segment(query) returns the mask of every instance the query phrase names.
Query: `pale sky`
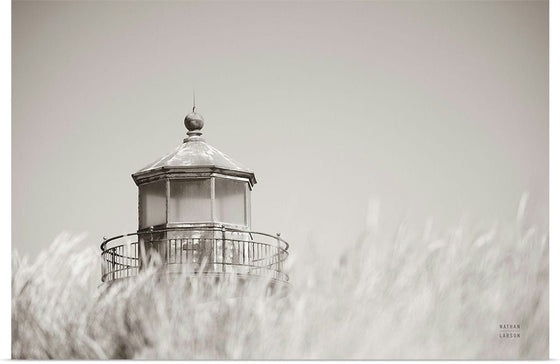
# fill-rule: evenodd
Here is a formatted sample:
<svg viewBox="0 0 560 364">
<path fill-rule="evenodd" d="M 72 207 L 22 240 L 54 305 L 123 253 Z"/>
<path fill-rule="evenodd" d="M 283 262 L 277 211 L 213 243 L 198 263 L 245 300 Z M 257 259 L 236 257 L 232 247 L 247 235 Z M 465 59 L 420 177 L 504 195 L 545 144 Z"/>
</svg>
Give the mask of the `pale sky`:
<svg viewBox="0 0 560 364">
<path fill-rule="evenodd" d="M 197 110 L 205 117 L 204 138 L 212 145 L 255 171 L 258 182 L 252 193 L 253 230 L 282 234 L 296 249 L 312 240 L 336 251 L 353 244 L 364 228 L 370 199 L 379 199 L 381 229 L 404 219 L 421 224 L 432 215 L 437 226 L 444 227 L 457 222 L 466 212 L 474 221 L 490 222 L 514 216 L 522 192 L 530 192 L 532 210 L 546 222 L 548 213 L 548 3 L 544 1 L 451 2 L 150 2 L 14 1 L 13 6 L 12 232 L 14 249 L 34 257 L 62 231 L 89 232 L 88 243 L 97 246 L 103 237 L 137 230 L 137 188 L 129 175 L 177 147 L 185 136 L 183 118 L 192 106 L 192 90 L 197 90 Z"/>
</svg>

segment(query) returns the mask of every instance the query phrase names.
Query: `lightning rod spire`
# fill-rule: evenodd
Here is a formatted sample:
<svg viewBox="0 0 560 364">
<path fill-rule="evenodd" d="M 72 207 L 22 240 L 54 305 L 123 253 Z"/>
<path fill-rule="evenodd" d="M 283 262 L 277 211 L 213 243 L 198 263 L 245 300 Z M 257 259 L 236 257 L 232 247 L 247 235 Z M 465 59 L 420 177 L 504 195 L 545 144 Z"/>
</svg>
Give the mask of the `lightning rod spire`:
<svg viewBox="0 0 560 364">
<path fill-rule="evenodd" d="M 196 104 L 195 96 L 195 92 L 193 89 L 193 106 L 192 111 L 195 112 Z"/>
</svg>

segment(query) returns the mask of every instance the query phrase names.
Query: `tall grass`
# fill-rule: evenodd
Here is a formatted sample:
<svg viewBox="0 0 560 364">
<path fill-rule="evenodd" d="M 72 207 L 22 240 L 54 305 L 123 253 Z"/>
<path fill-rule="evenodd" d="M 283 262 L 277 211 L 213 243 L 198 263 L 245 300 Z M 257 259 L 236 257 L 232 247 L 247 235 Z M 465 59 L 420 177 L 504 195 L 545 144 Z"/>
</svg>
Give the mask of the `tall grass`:
<svg viewBox="0 0 560 364">
<path fill-rule="evenodd" d="M 524 224 L 522 210 L 519 219 L 484 229 L 465 224 L 453 229 L 436 233 L 427 228 L 417 232 L 402 226 L 395 232 L 365 231 L 359 241 L 348 245 L 345 253 L 335 259 L 320 259 L 320 246 L 308 246 L 290 259 L 292 284 L 288 295 L 265 295 L 263 285 L 258 282 L 248 287 L 244 298 L 233 298 L 225 291 L 237 283 L 233 280 L 211 287 L 195 277 L 189 290 L 181 279 L 158 278 L 148 271 L 137 278 L 109 286 L 96 286 L 99 279 L 99 257 L 94 245 L 88 250 L 83 250 L 82 237 L 61 236 L 32 263 L 15 255 L 13 259 L 12 294 L 12 354 L 14 358 L 179 358 L 276 359 L 445 358 L 548 358 L 548 237 L 545 231 Z M 518 323 L 521 327 L 521 338 L 512 339 L 499 338 L 499 323 Z"/>
</svg>

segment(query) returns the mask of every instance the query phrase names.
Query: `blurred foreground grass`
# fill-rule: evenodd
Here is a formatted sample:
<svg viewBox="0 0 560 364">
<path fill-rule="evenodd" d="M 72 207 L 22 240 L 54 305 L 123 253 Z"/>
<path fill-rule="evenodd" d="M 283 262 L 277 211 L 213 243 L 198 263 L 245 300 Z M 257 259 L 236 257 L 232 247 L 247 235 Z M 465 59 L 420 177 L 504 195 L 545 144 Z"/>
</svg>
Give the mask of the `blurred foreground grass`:
<svg viewBox="0 0 560 364">
<path fill-rule="evenodd" d="M 203 284 L 187 291 L 180 280 L 156 281 L 149 272 L 125 283 L 97 287 L 99 279 L 99 256 L 95 245 L 84 251 L 82 238 L 62 235 L 32 263 L 14 254 L 12 272 L 12 358 L 66 358 L 249 359 L 312 359 L 439 358 L 443 359 L 506 358 L 548 358 L 548 232 L 523 224 L 523 210 L 516 220 L 483 229 L 472 226 L 462 226 L 435 234 L 428 225 L 424 231 L 414 232 L 402 226 L 395 232 L 366 231 L 356 244 L 349 243 L 346 253 L 334 260 L 322 261 L 316 253 L 321 247 L 310 246 L 290 258 L 293 263 L 289 272 L 293 282 L 288 296 L 265 296 L 263 287 L 257 284 L 248 288 L 252 293 L 242 299 L 209 297 Z M 500 323 L 521 324 L 521 339 L 503 339 L 498 336 Z M 214 287 L 218 292 L 236 283 L 229 282 L 227 287 Z"/>
</svg>

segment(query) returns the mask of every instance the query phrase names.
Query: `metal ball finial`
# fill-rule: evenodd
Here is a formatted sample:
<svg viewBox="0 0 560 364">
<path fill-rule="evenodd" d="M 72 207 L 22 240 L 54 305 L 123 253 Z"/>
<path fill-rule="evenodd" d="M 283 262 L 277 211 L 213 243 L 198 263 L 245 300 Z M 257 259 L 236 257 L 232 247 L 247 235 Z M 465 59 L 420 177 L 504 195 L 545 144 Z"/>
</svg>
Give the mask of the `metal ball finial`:
<svg viewBox="0 0 560 364">
<path fill-rule="evenodd" d="M 195 111 L 195 107 L 193 107 L 193 111 L 186 116 L 184 120 L 185 127 L 190 131 L 195 131 L 200 130 L 203 128 L 204 124 L 204 120 L 203 116 L 196 112 Z"/>
<path fill-rule="evenodd" d="M 203 129 L 204 123 L 204 118 L 199 114 L 195 112 L 196 104 L 195 93 L 193 89 L 193 105 L 192 112 L 188 114 L 185 118 L 184 123 L 189 132 L 186 134 L 195 134 L 199 135 L 201 134 L 199 130 Z"/>
<path fill-rule="evenodd" d="M 204 117 L 195 111 L 196 107 L 194 90 L 193 92 L 193 105 L 192 112 L 187 115 L 184 120 L 184 124 L 188 131 L 187 134 L 188 137 L 184 139 L 184 142 L 192 141 L 197 140 L 201 140 L 200 136 L 202 135 L 201 129 L 203 128 L 204 124 Z"/>
</svg>

